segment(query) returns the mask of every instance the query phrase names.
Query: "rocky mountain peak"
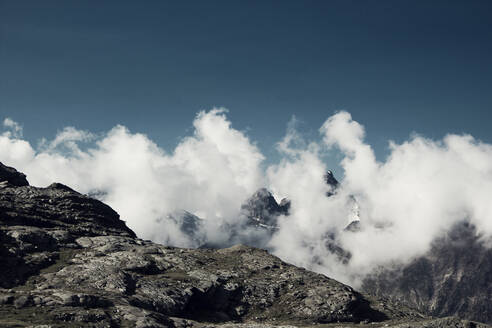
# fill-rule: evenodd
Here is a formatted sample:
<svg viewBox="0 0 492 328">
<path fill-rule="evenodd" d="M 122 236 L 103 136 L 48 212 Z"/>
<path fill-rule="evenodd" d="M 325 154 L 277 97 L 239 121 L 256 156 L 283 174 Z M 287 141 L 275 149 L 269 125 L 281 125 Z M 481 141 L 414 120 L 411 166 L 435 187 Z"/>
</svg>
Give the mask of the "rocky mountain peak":
<svg viewBox="0 0 492 328">
<path fill-rule="evenodd" d="M 24 174 L 19 172 L 15 169 L 11 167 L 7 166 L 0 162 L 0 183 L 2 182 L 6 182 L 14 186 L 28 186 L 29 184 Z"/>
<path fill-rule="evenodd" d="M 330 170 L 329 170 L 325 173 L 324 178 L 325 182 L 329 185 L 335 188 L 339 185 L 339 183 L 337 179 L 334 176 L 333 172 Z"/>
<path fill-rule="evenodd" d="M 260 188 L 249 198 L 245 202 L 241 207 L 242 213 L 250 220 L 249 224 L 259 227 L 276 229 L 277 223 L 277 217 L 281 215 L 289 215 L 291 205 L 291 201 L 285 197 L 278 204 L 271 192 L 265 188 Z M 331 190 L 326 193 L 327 197 L 331 196 L 335 193 L 335 189 L 339 186 L 339 183 L 334 176 L 332 171 L 328 170 L 323 178 L 326 184 L 330 186 Z"/>
<path fill-rule="evenodd" d="M 45 188 L 30 186 L 27 182 L 25 175 L 11 168 L 1 164 L 0 168 L 1 176 L 5 179 L 0 194 L 0 213 L 3 224 L 9 226 L 28 226 L 53 229 L 65 229 L 74 235 L 81 236 L 110 235 L 122 235 L 135 237 L 134 232 L 128 228 L 115 211 L 107 205 L 97 200 L 81 194 L 60 183 L 54 183 Z"/>
<path fill-rule="evenodd" d="M 272 194 L 265 188 L 259 188 L 241 207 L 242 213 L 250 220 L 250 224 L 257 226 L 270 227 L 276 227 L 277 223 L 277 217 L 281 215 L 288 215 L 291 202 L 287 199 L 283 199 L 279 205 Z"/>
<path fill-rule="evenodd" d="M 326 196 L 330 197 L 330 196 L 334 195 L 337 188 L 338 188 L 339 184 L 338 180 L 335 178 L 333 172 L 330 170 L 329 170 L 325 173 L 324 178 L 325 183 L 331 187 L 331 190 L 326 193 Z"/>
</svg>

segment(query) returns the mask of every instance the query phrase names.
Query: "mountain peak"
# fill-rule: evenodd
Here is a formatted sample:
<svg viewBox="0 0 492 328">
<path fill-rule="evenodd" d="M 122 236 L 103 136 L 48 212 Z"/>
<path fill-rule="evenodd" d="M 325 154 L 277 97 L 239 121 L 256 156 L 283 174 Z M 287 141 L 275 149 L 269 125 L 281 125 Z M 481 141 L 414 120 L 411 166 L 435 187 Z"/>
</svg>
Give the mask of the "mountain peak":
<svg viewBox="0 0 492 328">
<path fill-rule="evenodd" d="M 337 179 L 334 176 L 333 172 L 330 170 L 329 170 L 325 173 L 324 178 L 325 182 L 329 185 L 335 188 L 339 185 L 339 183 Z"/>
<path fill-rule="evenodd" d="M 331 188 L 332 189 L 325 194 L 329 197 L 335 194 L 335 192 L 339 185 L 339 183 L 336 178 L 335 178 L 333 173 L 331 170 L 327 170 L 327 171 L 324 176 L 324 180 L 326 184 L 328 184 Z"/>
<path fill-rule="evenodd" d="M 65 229 L 74 235 L 81 236 L 116 235 L 135 237 L 135 233 L 129 229 L 112 208 L 98 200 L 81 194 L 67 186 L 60 183 L 54 183 L 45 188 L 34 187 L 29 185 L 25 175 L 12 168 L 0 163 L 0 179 L 2 186 L 0 196 L 0 203 L 1 223 L 8 226 L 25 226 L 41 228 Z"/>
<path fill-rule="evenodd" d="M 288 215 L 290 207 L 290 201 L 284 198 L 279 205 L 271 193 L 265 188 L 259 188 L 241 207 L 243 212 L 251 221 L 255 226 L 261 226 L 276 227 L 276 220 L 279 215 Z"/>
<path fill-rule="evenodd" d="M 0 182 L 7 182 L 10 184 L 14 186 L 28 186 L 29 184 L 26 178 L 26 175 L 22 173 L 11 167 L 7 166 L 0 162 Z"/>
</svg>

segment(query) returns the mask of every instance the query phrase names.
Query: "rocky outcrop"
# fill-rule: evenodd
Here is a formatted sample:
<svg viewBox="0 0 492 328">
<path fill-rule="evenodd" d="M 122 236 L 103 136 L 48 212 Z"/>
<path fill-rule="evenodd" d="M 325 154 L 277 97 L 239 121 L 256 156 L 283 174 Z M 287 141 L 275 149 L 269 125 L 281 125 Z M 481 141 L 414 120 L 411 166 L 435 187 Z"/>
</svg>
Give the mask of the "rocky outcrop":
<svg viewBox="0 0 492 328">
<path fill-rule="evenodd" d="M 434 242 L 429 252 L 406 265 L 397 265 L 390 269 L 382 268 L 366 279 L 363 285 L 363 290 L 374 295 L 384 296 L 417 309 L 421 312 L 436 316 L 444 316 L 453 315 L 473 320 L 492 323 L 492 250 L 484 244 L 473 225 L 463 222 L 455 226 L 444 236 Z"/>
<path fill-rule="evenodd" d="M 443 327 L 441 321 L 429 320 L 415 312 L 380 299 L 368 298 L 347 286 L 327 277 L 290 265 L 262 250 L 240 245 L 218 250 L 206 249 L 181 249 L 157 244 L 137 238 L 112 209 L 100 202 L 80 194 L 60 183 L 44 188 L 14 184 L 5 179 L 0 190 L 0 327 L 213 327 L 270 327 L 281 324 L 306 325 L 321 323 L 352 322 L 373 326 L 369 322 L 385 321 L 385 325 L 402 327 L 403 322 L 408 326 Z M 454 327 L 470 327 L 470 323 L 450 318 Z"/>
<path fill-rule="evenodd" d="M 82 195 L 64 185 L 55 183 L 46 188 L 37 188 L 28 185 L 24 175 L 12 169 L 1 165 L 0 170 L 0 176 L 5 179 L 0 185 L 0 268 L 0 287 L 8 288 L 23 283 L 28 277 L 56 260 L 58 250 L 62 247 L 75 248 L 75 239 L 82 236 L 112 235 L 134 237 L 134 233 L 119 219 L 119 215 L 108 206 L 99 201 Z"/>
<path fill-rule="evenodd" d="M 28 186 L 29 184 L 24 174 L 19 172 L 13 168 L 11 167 L 5 166 L 4 164 L 0 163 L 0 183 L 7 183 L 14 186 Z"/>
<path fill-rule="evenodd" d="M 119 215 L 107 205 L 99 201 L 81 194 L 62 184 L 54 183 L 44 189 L 30 186 L 18 186 L 8 183 L 0 185 L 0 214 L 2 218 L 2 224 L 6 226 L 28 226 L 42 228 L 46 228 L 45 232 L 59 229 L 63 229 L 72 236 L 101 235 L 122 235 L 135 237 L 134 233 L 119 219 Z"/>
</svg>

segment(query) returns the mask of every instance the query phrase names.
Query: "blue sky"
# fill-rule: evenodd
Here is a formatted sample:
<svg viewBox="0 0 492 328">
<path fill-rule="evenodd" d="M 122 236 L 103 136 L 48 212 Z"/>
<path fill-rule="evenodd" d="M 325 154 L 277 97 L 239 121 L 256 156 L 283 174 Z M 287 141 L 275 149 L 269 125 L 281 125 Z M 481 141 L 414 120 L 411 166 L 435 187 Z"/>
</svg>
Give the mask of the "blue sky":
<svg viewBox="0 0 492 328">
<path fill-rule="evenodd" d="M 82 193 L 95 193 L 116 210 L 139 237 L 168 245 L 197 246 L 193 238 L 176 232 L 181 228 L 168 215 L 184 209 L 204 219 L 203 234 L 211 244 L 218 244 L 230 235 L 217 228 L 242 225 L 241 204 L 261 186 L 271 190 L 278 201 L 286 196 L 292 203 L 289 219 L 270 242 L 276 255 L 290 263 L 304 266 L 351 284 L 374 267 L 413 259 L 428 250 L 433 240 L 466 217 L 486 239 L 492 235 L 492 131 L 492 1 L 411 0 L 369 1 L 266 1 L 229 0 L 225 1 L 136 1 L 0 0 L 0 161 L 25 173 L 33 186 L 46 186 L 57 180 Z M 291 132 L 292 144 L 283 143 L 285 154 L 276 153 L 275 144 L 282 139 L 293 116 L 300 122 L 297 127 L 306 138 L 317 141 L 306 148 Z M 352 254 L 350 265 L 341 265 L 323 245 L 334 230 L 340 232 L 340 246 Z M 335 197 L 325 198 L 328 187 L 321 178 L 329 167 L 341 183 Z M 359 234 L 343 233 L 348 222 L 359 217 L 365 228 Z M 221 111 L 197 112 L 215 107 L 229 108 L 226 119 Z M 312 149 L 326 149 L 331 146 L 341 150 L 319 155 Z M 19 140 L 20 129 L 14 122 L 22 124 L 25 140 Z M 409 138 L 415 132 L 432 139 Z M 487 145 L 459 134 L 469 133 Z M 367 138 L 362 141 L 361 124 L 366 128 Z M 389 139 L 402 143 L 388 149 Z M 258 145 L 259 150 L 244 136 L 243 131 Z M 372 146 L 379 161 L 375 160 L 368 144 Z M 182 139 L 196 131 L 196 137 Z M 317 132 L 323 124 L 323 137 Z M 149 139 L 167 151 L 162 152 Z M 48 140 L 36 147 L 42 138 Z"/>
<path fill-rule="evenodd" d="M 0 118 L 10 117 L 23 125 L 25 138 L 33 142 L 43 137 L 53 137 L 57 131 L 68 125 L 95 132 L 108 130 L 117 124 L 123 124 L 134 132 L 143 132 L 167 151 L 172 150 L 181 137 L 190 133 L 193 119 L 199 110 L 220 106 L 230 109 L 228 116 L 236 129 L 245 130 L 267 156 L 275 157 L 274 145 L 284 134 L 288 122 L 294 114 L 301 122 L 300 129 L 313 138 L 324 120 L 338 110 L 348 110 L 355 119 L 366 127 L 367 139 L 379 157 L 384 157 L 388 139 L 402 142 L 414 131 L 437 140 L 447 133 L 469 133 L 486 142 L 492 142 L 490 126 L 492 113 L 492 3 L 487 1 L 159 1 L 0 1 Z"/>
</svg>

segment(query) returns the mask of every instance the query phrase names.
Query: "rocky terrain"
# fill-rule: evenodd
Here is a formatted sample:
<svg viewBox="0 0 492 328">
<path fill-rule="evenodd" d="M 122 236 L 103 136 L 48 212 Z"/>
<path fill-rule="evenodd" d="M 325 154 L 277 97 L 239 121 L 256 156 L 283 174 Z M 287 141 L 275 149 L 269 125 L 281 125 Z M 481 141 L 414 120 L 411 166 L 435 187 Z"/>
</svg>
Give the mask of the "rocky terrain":
<svg viewBox="0 0 492 328">
<path fill-rule="evenodd" d="M 331 327 L 487 327 L 480 324 L 451 317 L 439 319 L 428 318 L 402 305 L 380 298 L 368 297 L 337 281 L 286 263 L 263 250 L 240 245 L 218 250 L 206 249 L 183 249 L 165 246 L 137 238 L 113 210 L 102 202 L 83 195 L 61 184 L 53 184 L 46 188 L 30 187 L 25 176 L 11 168 L 0 164 L 0 327 L 259 327 L 325 325 Z"/>
</svg>

